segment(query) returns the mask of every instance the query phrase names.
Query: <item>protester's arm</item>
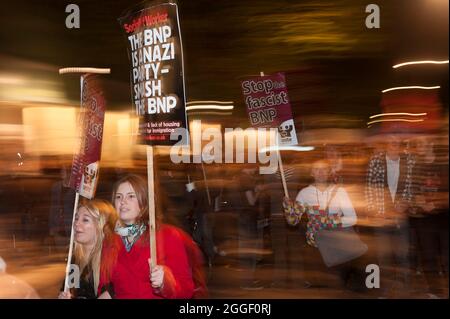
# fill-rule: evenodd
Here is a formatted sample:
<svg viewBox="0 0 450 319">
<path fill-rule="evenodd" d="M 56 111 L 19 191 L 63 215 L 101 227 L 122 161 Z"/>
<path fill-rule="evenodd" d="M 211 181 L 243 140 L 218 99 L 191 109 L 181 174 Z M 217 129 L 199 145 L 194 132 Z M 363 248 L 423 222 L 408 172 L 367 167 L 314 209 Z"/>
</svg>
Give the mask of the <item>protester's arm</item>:
<svg viewBox="0 0 450 319">
<path fill-rule="evenodd" d="M 304 203 L 306 202 L 303 199 L 302 193 L 300 192 L 297 196 L 296 200 L 294 201 L 293 201 L 286 197 L 283 198 L 283 207 L 285 215 L 289 216 L 298 215 L 298 219 L 300 220 L 306 208 Z"/>
<path fill-rule="evenodd" d="M 181 237 L 173 231 L 170 231 L 170 233 L 164 241 L 165 257 L 164 265 L 158 265 L 157 269 L 152 271 L 154 272 L 154 278 L 151 277 L 152 284 L 162 284 L 158 287 L 154 287 L 154 292 L 165 298 L 172 299 L 185 299 L 192 298 L 194 291 L 194 285 L 191 268 L 183 241 Z M 158 280 L 162 270 L 163 274 L 162 281 Z"/>
<path fill-rule="evenodd" d="M 342 227 L 349 227 L 355 225 L 357 221 L 357 216 L 352 203 L 348 195 L 348 194 L 344 188 L 339 188 L 337 192 L 337 199 L 339 203 L 339 207 L 342 214 L 340 221 L 342 223 Z"/>
</svg>

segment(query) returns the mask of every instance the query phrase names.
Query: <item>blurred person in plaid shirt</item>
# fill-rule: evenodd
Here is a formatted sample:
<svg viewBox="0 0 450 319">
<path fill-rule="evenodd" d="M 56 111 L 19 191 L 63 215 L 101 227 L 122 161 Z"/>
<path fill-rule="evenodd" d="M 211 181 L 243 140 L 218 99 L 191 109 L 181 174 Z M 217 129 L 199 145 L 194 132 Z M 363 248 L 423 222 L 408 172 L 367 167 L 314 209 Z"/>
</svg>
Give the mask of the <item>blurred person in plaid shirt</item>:
<svg viewBox="0 0 450 319">
<path fill-rule="evenodd" d="M 368 164 L 365 193 L 369 217 L 374 221 L 374 237 L 379 265 L 382 273 L 389 274 L 381 277 L 381 294 L 388 294 L 390 285 L 383 279 L 393 279 L 392 283 L 399 282 L 406 289 L 409 284 L 409 235 L 408 212 L 411 207 L 412 195 L 412 178 L 414 163 L 414 157 L 405 151 L 400 135 L 390 134 L 385 137 L 385 146 L 384 151 L 374 154 Z M 388 269 L 395 269 L 393 273 Z"/>
</svg>

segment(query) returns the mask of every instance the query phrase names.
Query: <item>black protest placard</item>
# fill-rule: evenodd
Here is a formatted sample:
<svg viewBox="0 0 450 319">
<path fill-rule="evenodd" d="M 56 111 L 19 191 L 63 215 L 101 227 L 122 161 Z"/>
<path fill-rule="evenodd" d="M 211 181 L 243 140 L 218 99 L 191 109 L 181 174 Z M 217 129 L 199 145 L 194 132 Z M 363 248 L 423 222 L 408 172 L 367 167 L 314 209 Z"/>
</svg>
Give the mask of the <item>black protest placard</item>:
<svg viewBox="0 0 450 319">
<path fill-rule="evenodd" d="M 187 125 L 185 105 L 185 92 L 182 47 L 177 5 L 173 3 L 165 3 L 135 10 L 119 19 L 128 41 L 128 48 L 131 65 L 131 92 L 134 109 L 139 118 L 139 142 L 148 145 L 174 145 L 179 140 L 170 140 L 170 135 L 174 130 L 179 128 L 187 130 Z"/>
</svg>

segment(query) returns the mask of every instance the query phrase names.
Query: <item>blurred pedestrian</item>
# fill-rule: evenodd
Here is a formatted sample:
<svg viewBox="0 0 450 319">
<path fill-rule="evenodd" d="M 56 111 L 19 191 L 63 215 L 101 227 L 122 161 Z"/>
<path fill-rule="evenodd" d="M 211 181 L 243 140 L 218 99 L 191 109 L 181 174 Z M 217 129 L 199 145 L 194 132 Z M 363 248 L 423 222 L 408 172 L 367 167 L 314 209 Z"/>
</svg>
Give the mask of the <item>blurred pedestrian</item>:
<svg viewBox="0 0 450 319">
<path fill-rule="evenodd" d="M 252 290 L 258 290 L 264 288 L 260 281 L 256 279 L 256 269 L 258 257 L 262 247 L 257 233 L 258 205 L 263 189 L 262 184 L 258 183 L 255 175 L 257 170 L 257 165 L 246 165 L 237 176 L 234 177 L 233 184 L 237 187 L 234 207 L 238 213 L 238 229 L 239 251 L 239 262 L 242 269 L 241 284 L 241 289 Z"/>
<path fill-rule="evenodd" d="M 284 289 L 289 288 L 307 287 L 308 283 L 303 279 L 303 257 L 301 251 L 302 247 L 306 244 L 304 236 L 301 233 L 303 230 L 299 224 L 294 225 L 290 225 L 284 216 L 283 207 L 283 201 L 284 193 L 280 169 L 277 169 L 276 174 L 265 175 L 265 181 L 266 191 L 269 197 L 270 221 L 270 233 L 271 247 L 273 256 L 272 287 Z M 300 171 L 295 165 L 294 160 L 286 156 L 282 158 L 286 184 L 291 198 L 295 198 L 301 188 L 300 185 Z"/>
<path fill-rule="evenodd" d="M 448 157 L 436 151 L 435 138 L 425 135 L 415 139 L 416 153 L 416 164 L 414 168 L 414 211 L 412 215 L 417 225 L 417 232 L 419 253 L 422 258 L 424 274 L 427 282 L 427 292 L 435 296 L 443 296 L 444 289 L 448 287 L 448 258 L 449 252 L 448 244 L 449 240 L 448 225 Z"/>
<path fill-rule="evenodd" d="M 325 275 L 329 270 L 324 267 L 324 263 L 316 241 L 318 235 L 321 230 L 325 230 L 349 228 L 356 224 L 357 218 L 353 205 L 344 187 L 337 185 L 330 179 L 331 173 L 331 167 L 327 160 L 321 158 L 312 162 L 311 173 L 314 182 L 301 190 L 298 194 L 294 202 L 285 198 L 284 205 L 286 214 L 290 214 L 294 209 L 300 218 L 303 213 L 306 213 L 308 221 L 307 223 L 306 238 L 307 245 L 302 253 L 308 258 L 305 261 L 305 269 L 307 272 L 307 277 L 313 286 L 322 285 L 318 282 L 323 281 L 314 274 L 321 270 Z M 350 261 L 333 269 L 333 271 L 337 271 L 343 285 L 345 288 L 347 286 L 351 273 L 358 273 L 359 271 Z"/>
<path fill-rule="evenodd" d="M 407 289 L 410 283 L 409 242 L 409 235 L 408 212 L 411 207 L 412 199 L 412 182 L 414 159 L 411 154 L 404 151 L 401 138 L 397 135 L 391 134 L 385 137 L 384 151 L 373 155 L 369 162 L 366 183 L 366 198 L 368 214 L 375 224 L 374 233 L 379 266 L 384 274 L 381 283 L 381 291 L 383 295 L 388 294 L 390 288 L 387 279 L 390 277 Z M 390 266 L 395 269 L 394 273 L 389 272 Z"/>
</svg>

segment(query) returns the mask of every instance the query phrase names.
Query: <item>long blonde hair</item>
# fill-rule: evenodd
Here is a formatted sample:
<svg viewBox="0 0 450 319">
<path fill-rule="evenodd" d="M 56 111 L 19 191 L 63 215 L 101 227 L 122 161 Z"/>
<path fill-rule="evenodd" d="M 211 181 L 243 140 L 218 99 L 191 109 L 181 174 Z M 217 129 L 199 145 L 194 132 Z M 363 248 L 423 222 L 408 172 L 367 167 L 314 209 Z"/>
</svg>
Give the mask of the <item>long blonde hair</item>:
<svg viewBox="0 0 450 319">
<path fill-rule="evenodd" d="M 98 199 L 92 200 L 83 200 L 77 209 L 84 207 L 93 218 L 96 228 L 96 237 L 94 247 L 89 255 L 86 251 L 86 247 L 83 245 L 75 242 L 74 251 L 74 261 L 79 266 L 81 275 L 87 266 L 87 275 L 89 275 L 92 271 L 94 282 L 95 296 L 97 294 L 100 278 L 103 241 L 112 241 L 114 234 L 114 230 L 118 217 L 115 209 L 109 202 Z"/>
</svg>

